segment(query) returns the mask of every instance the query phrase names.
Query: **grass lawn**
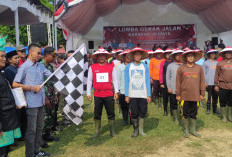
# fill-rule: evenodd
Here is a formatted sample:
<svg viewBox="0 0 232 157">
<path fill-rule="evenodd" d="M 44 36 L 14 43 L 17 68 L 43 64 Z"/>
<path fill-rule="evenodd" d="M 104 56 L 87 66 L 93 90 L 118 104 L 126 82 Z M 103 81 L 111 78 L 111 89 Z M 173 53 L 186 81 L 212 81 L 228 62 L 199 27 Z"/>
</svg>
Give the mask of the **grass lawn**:
<svg viewBox="0 0 232 157">
<path fill-rule="evenodd" d="M 144 138 L 140 136 L 132 139 L 130 136 L 133 131 L 133 127 L 128 125 L 129 126 L 123 127 L 121 126 L 122 120 L 118 115 L 118 108 L 117 104 L 115 108 L 116 118 L 116 132 L 119 136 L 116 138 L 111 138 L 109 134 L 108 120 L 106 114 L 105 109 L 103 110 L 102 123 L 102 131 L 100 137 L 95 139 L 91 137 L 94 133 L 93 108 L 85 98 L 85 112 L 83 118 L 83 123 L 78 126 L 72 125 L 66 128 L 61 132 L 57 134 L 61 141 L 49 143 L 50 148 L 44 150 L 52 154 L 52 156 L 59 157 L 85 157 L 92 156 L 96 157 L 127 156 L 142 156 L 150 154 L 154 154 L 160 148 L 165 146 L 170 147 L 175 141 L 184 139 L 183 134 L 182 127 L 179 125 L 175 125 L 170 116 L 170 114 L 166 117 L 163 116 L 163 108 L 157 108 L 153 102 L 148 105 L 148 116 L 145 121 L 145 132 L 149 135 Z M 225 123 L 221 122 L 220 117 L 211 113 L 210 115 L 205 115 L 205 109 L 201 106 L 199 110 L 197 125 L 198 130 L 207 129 L 207 128 L 215 130 L 219 129 L 231 129 L 232 127 L 231 123 L 227 122 Z M 19 147 L 15 148 L 9 155 L 11 157 L 21 157 L 25 156 L 25 149 L 24 144 L 25 143 L 21 142 Z M 193 146 L 200 145 L 197 143 L 192 143 Z M 205 106 L 204 102 L 202 106 Z"/>
</svg>

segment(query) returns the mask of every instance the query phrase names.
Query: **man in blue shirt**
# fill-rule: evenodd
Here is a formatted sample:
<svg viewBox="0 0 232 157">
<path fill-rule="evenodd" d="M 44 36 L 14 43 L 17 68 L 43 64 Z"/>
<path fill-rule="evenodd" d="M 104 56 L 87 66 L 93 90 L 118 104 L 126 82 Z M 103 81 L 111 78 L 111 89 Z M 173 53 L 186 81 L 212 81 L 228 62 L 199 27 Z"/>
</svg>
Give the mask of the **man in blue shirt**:
<svg viewBox="0 0 232 157">
<path fill-rule="evenodd" d="M 47 153 L 39 150 L 41 142 L 42 136 L 43 123 L 44 115 L 44 111 L 43 107 L 45 103 L 45 93 L 44 89 L 40 86 L 44 81 L 44 76 L 49 77 L 51 74 L 51 72 L 45 68 L 42 64 L 38 62 L 41 58 L 42 56 L 41 47 L 37 44 L 30 44 L 28 48 L 29 52 L 29 55 L 27 60 L 19 68 L 13 83 L 13 87 L 17 88 L 18 87 L 22 87 L 24 91 L 25 96 L 27 103 L 27 107 L 26 111 L 27 117 L 27 126 L 25 138 L 26 152 L 26 157 L 43 156 L 49 156 L 51 155 Z"/>
</svg>

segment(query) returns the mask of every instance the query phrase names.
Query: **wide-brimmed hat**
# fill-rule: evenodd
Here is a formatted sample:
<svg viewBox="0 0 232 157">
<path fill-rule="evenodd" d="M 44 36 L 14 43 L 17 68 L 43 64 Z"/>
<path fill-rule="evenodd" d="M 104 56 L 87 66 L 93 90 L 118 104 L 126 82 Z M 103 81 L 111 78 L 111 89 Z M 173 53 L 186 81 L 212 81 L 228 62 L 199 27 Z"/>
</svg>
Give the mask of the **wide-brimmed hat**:
<svg viewBox="0 0 232 157">
<path fill-rule="evenodd" d="M 175 49 L 169 56 L 170 61 L 171 60 L 174 60 L 175 58 L 175 54 L 180 54 L 184 53 L 184 51 L 179 49 Z"/>
<path fill-rule="evenodd" d="M 96 52 L 95 51 L 93 55 L 91 55 L 92 60 L 93 59 L 96 60 L 97 59 L 97 55 L 101 54 L 105 54 L 107 57 L 108 60 L 112 55 L 107 51 L 103 48 L 99 48 Z"/>
<path fill-rule="evenodd" d="M 135 52 L 141 52 L 142 53 L 142 57 L 141 60 L 146 59 L 148 56 L 148 52 L 145 50 L 141 48 L 137 47 L 133 49 L 128 53 L 128 56 L 127 54 L 128 59 L 133 60 L 134 60 L 134 56 L 133 58 Z"/>
<path fill-rule="evenodd" d="M 172 53 L 174 51 L 172 49 L 168 48 L 163 52 L 166 53 Z"/>
<path fill-rule="evenodd" d="M 150 55 L 154 54 L 154 51 L 152 50 L 147 50 L 147 53 Z"/>
<path fill-rule="evenodd" d="M 221 51 L 219 53 L 220 56 L 224 54 L 226 52 L 232 52 L 232 48 L 229 46 L 228 46 Z"/>
<path fill-rule="evenodd" d="M 132 50 L 128 49 L 124 51 L 118 55 L 118 60 L 122 61 L 124 58 L 125 60 L 126 54 L 130 53 L 130 51 Z"/>
<path fill-rule="evenodd" d="M 182 50 L 185 51 L 190 50 L 190 48 L 188 47 L 186 47 Z"/>
<path fill-rule="evenodd" d="M 161 48 L 157 48 L 154 52 L 154 54 L 158 54 L 159 53 L 163 54 L 164 52 Z"/>
<path fill-rule="evenodd" d="M 195 55 L 195 62 L 196 62 L 201 59 L 202 55 L 202 53 L 201 52 L 189 49 L 190 50 L 188 50 L 181 54 L 180 58 L 180 62 L 184 63 L 187 61 L 185 59 L 187 54 L 192 53 L 196 54 Z"/>
<path fill-rule="evenodd" d="M 113 49 L 112 54 L 119 54 L 124 51 L 121 49 L 116 49 L 118 50 L 114 50 Z"/>
<path fill-rule="evenodd" d="M 213 53 L 217 53 L 218 55 L 219 51 L 214 49 L 210 49 L 207 53 L 205 53 L 204 57 L 207 58 L 209 58 L 210 55 L 208 54 Z"/>
</svg>

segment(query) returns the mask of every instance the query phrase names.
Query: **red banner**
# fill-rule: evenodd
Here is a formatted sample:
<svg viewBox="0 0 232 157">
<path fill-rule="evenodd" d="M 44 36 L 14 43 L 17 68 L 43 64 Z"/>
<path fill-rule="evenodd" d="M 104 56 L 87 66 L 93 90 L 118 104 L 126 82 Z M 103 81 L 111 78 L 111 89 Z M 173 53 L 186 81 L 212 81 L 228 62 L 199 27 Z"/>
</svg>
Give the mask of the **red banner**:
<svg viewBox="0 0 232 157">
<path fill-rule="evenodd" d="M 104 27 L 104 38 L 103 45 L 104 43 L 104 48 L 108 48 L 110 46 L 114 49 L 127 49 L 127 48 L 131 49 L 137 46 L 139 46 L 145 49 L 152 49 L 154 45 L 163 47 L 167 46 L 170 48 L 182 48 L 187 46 L 192 48 L 196 48 L 196 32 L 195 25 L 193 24 L 188 24 L 184 25 L 166 25 L 144 26 L 108 26 Z"/>
</svg>

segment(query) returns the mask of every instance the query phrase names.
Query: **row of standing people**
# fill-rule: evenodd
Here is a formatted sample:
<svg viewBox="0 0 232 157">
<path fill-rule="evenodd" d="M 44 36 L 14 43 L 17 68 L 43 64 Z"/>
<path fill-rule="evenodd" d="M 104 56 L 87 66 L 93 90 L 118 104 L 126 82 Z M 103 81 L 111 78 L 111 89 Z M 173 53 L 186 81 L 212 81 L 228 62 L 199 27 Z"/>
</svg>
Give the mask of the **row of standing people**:
<svg viewBox="0 0 232 157">
<path fill-rule="evenodd" d="M 164 51 L 158 48 L 155 52 L 151 51 L 146 51 L 140 48 L 136 48 L 132 50 L 118 51 L 113 52 L 115 59 L 112 64 L 107 63 L 107 59 L 112 55 L 105 50 L 101 48 L 92 55 L 93 60 L 94 58 L 98 62 L 92 65 L 89 70 L 87 94 L 89 100 L 91 100 L 91 87 L 93 84 L 95 106 L 94 110 L 95 116 L 95 127 L 96 133 L 94 137 L 98 137 L 100 133 L 102 108 L 104 104 L 106 109 L 109 121 L 111 136 L 116 136 L 114 129 L 114 122 L 115 118 L 114 107 L 114 101 L 119 95 L 119 103 L 121 107 L 123 115 L 123 125 L 127 125 L 129 112 L 134 129 L 132 137 L 136 137 L 139 135 L 146 136 L 143 130 L 144 126 L 144 121 L 147 111 L 147 105 L 152 100 L 159 105 L 161 105 L 158 100 L 160 91 L 163 91 L 163 96 L 164 116 L 167 116 L 168 99 L 170 102 L 170 110 L 176 124 L 179 124 L 178 117 L 179 116 L 178 107 L 180 108 L 180 114 L 182 119 L 185 137 L 189 137 L 189 132 L 195 136 L 200 137 L 200 134 L 196 132 L 196 119 L 199 106 L 205 95 L 206 89 L 208 93 L 207 106 L 207 114 L 211 104 L 211 97 L 213 97 L 213 112 L 218 114 L 217 107 L 217 93 L 219 92 L 220 103 L 223 117 L 223 121 L 226 121 L 225 108 L 228 104 L 228 118 L 231 122 L 231 101 L 229 98 L 231 95 L 231 84 L 229 80 L 232 80 L 231 75 L 231 55 L 232 49 L 228 47 L 219 52 L 212 49 L 205 55 L 206 60 L 202 66 L 195 63 L 202 58 L 202 52 L 199 50 L 192 50 L 187 48 L 183 50 L 176 49 L 172 50 L 168 49 Z M 218 54 L 224 59 L 220 62 L 215 61 Z M 154 89 L 151 95 L 151 84 Z M 146 59 L 150 54 L 150 60 Z"/>
</svg>

